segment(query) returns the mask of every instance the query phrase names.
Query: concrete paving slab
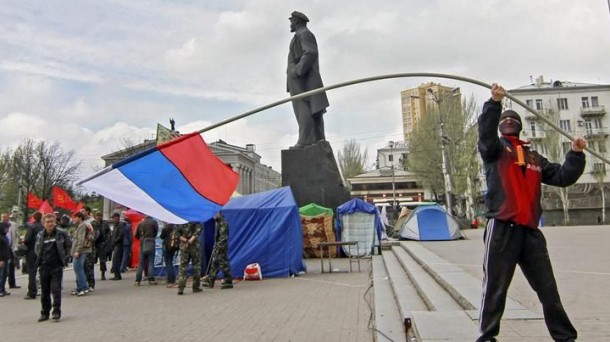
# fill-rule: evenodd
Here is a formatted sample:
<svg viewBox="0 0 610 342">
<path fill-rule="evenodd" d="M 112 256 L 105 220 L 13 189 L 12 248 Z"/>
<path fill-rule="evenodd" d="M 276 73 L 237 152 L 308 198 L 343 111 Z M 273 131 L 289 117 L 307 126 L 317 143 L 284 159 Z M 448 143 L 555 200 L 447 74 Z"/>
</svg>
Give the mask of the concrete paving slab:
<svg viewBox="0 0 610 342">
<path fill-rule="evenodd" d="M 427 312 L 415 311 L 413 314 L 414 321 L 416 322 L 416 334 L 420 341 L 474 341 L 479 335 L 477 327 L 470 318 L 464 311 L 441 311 Z"/>
</svg>

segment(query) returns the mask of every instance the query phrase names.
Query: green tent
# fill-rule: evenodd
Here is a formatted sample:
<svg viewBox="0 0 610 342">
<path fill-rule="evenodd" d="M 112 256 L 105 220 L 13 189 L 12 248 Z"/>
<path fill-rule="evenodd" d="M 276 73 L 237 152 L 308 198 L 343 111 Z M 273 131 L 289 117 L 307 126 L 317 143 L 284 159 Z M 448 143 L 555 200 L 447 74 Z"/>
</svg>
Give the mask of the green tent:
<svg viewBox="0 0 610 342">
<path fill-rule="evenodd" d="M 314 203 L 311 203 L 299 208 L 299 214 L 302 216 L 316 216 L 324 214 L 327 215 L 333 215 L 333 210 L 329 208 L 323 207 Z"/>
<path fill-rule="evenodd" d="M 319 246 L 321 242 L 336 242 L 335 233 L 333 227 L 333 210 L 313 203 L 311 203 L 300 208 L 299 209 L 303 233 L 303 256 L 306 258 L 317 258 L 321 257 Z M 336 257 L 336 249 L 331 248 L 329 252 L 332 257 Z"/>
</svg>

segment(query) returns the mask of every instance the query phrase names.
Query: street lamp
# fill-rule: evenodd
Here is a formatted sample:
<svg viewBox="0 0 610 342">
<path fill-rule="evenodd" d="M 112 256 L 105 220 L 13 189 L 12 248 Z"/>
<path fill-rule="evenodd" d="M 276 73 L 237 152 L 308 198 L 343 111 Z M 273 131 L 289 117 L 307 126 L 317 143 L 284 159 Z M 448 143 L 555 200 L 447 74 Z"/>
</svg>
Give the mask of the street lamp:
<svg viewBox="0 0 610 342">
<path fill-rule="evenodd" d="M 395 181 L 394 163 L 393 160 L 393 153 L 394 141 L 389 141 L 388 144 L 390 148 L 391 161 L 391 166 L 392 184 L 393 204 L 393 205 L 395 209 L 397 205 L 396 200 Z"/>
<path fill-rule="evenodd" d="M 452 216 L 452 193 L 453 193 L 451 177 L 448 171 L 448 161 L 446 144 L 448 139 L 445 135 L 443 118 L 440 103 L 447 98 L 461 95 L 458 88 L 453 88 L 449 94 L 441 98 L 430 88 L 428 88 L 427 91 L 430 95 L 430 97 L 437 105 L 439 111 L 440 127 L 441 148 L 442 162 L 442 171 L 444 179 L 445 190 L 446 208 L 448 213 Z"/>
</svg>

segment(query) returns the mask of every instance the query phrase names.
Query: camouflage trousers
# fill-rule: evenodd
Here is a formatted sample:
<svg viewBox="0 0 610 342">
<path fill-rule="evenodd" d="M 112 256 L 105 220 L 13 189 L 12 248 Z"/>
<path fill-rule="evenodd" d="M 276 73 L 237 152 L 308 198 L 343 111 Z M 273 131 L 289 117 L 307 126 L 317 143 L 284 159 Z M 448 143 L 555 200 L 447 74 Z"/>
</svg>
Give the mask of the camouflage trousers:
<svg viewBox="0 0 610 342">
<path fill-rule="evenodd" d="M 193 288 L 200 288 L 201 266 L 201 261 L 200 250 L 199 246 L 190 246 L 189 248 L 181 249 L 180 252 L 180 260 L 179 271 L 178 284 L 180 289 L 186 288 L 186 281 L 187 277 L 186 273 L 186 269 L 190 261 L 192 263 L 193 283 Z"/>
<path fill-rule="evenodd" d="M 90 288 L 95 288 L 94 267 L 97 257 L 95 250 L 93 248 L 92 252 L 87 254 L 85 258 L 84 266 L 84 270 L 86 278 Z"/>
<path fill-rule="evenodd" d="M 230 264 L 228 258 L 228 250 L 226 247 L 218 246 L 217 247 L 212 256 L 212 259 L 210 263 L 210 267 L 209 278 L 212 279 L 216 279 L 219 270 L 223 271 L 223 278 L 227 281 L 233 280 L 232 279 Z"/>
</svg>

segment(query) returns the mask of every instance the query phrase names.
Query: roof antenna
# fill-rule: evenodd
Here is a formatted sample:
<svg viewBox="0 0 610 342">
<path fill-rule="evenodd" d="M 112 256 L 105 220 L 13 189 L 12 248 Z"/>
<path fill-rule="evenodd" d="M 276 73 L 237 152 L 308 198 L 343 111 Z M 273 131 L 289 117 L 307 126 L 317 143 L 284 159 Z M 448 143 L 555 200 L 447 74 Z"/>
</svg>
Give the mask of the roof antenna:
<svg viewBox="0 0 610 342">
<path fill-rule="evenodd" d="M 534 83 L 532 75 L 529 76 L 531 84 L 533 85 Z"/>
</svg>

